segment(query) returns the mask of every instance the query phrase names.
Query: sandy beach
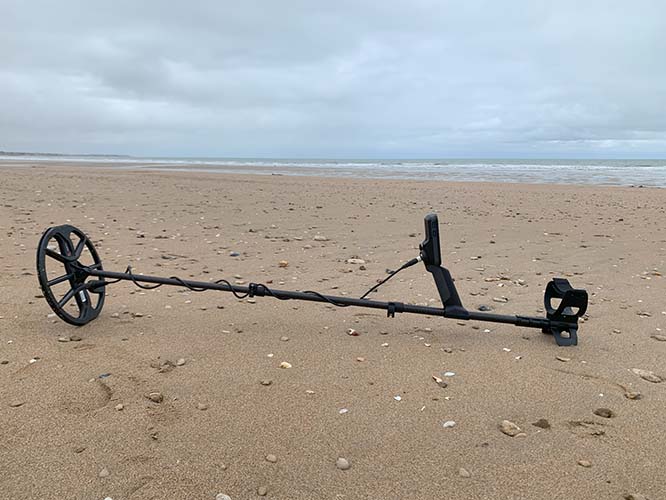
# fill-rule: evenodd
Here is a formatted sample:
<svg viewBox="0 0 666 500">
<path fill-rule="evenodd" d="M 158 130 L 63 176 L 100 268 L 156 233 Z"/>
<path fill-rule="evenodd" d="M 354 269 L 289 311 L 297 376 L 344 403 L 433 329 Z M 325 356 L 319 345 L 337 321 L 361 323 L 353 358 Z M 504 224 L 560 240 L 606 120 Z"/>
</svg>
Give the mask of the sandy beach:
<svg viewBox="0 0 666 500">
<path fill-rule="evenodd" d="M 40 164 L 33 167 L 0 167 L 0 499 L 215 499 L 219 492 L 238 499 L 581 499 L 666 498 L 666 383 L 648 382 L 631 369 L 649 370 L 666 381 L 666 189 L 337 179 L 168 172 L 140 172 Z M 79 329 L 56 319 L 39 291 L 34 256 L 41 233 L 49 226 L 70 223 L 84 230 L 95 244 L 107 270 L 123 271 L 129 263 L 137 273 L 207 280 L 271 283 L 277 288 L 359 296 L 390 270 L 417 255 L 427 212 L 440 214 L 444 266 L 449 267 L 467 309 L 489 306 L 496 313 L 543 315 L 543 289 L 552 276 L 562 276 L 590 293 L 590 305 L 576 347 L 562 348 L 537 330 L 403 314 L 389 320 L 381 311 L 260 298 L 238 301 L 230 293 L 196 293 L 171 286 L 144 292 L 126 281 L 109 287 L 101 317 Z M 422 265 L 403 271 L 371 297 L 438 306 L 435 284 Z M 515 423 L 526 436 L 511 437 L 499 431 L 503 419 Z M 154 391 L 164 396 L 158 404 L 145 396 Z M 347 471 L 335 466 L 339 457 L 349 462 Z M 363 259 L 364 265 L 346 263 L 349 258 Z M 447 379 L 443 389 L 432 376 Z"/>
</svg>

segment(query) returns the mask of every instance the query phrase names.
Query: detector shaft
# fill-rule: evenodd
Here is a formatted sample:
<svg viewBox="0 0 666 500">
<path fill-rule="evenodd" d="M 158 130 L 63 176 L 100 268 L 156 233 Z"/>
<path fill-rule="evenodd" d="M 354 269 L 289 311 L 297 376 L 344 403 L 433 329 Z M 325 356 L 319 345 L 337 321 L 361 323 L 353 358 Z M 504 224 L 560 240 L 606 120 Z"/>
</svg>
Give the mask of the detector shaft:
<svg viewBox="0 0 666 500">
<path fill-rule="evenodd" d="M 409 313 L 434 316 L 439 316 L 463 320 L 472 320 L 507 324 L 540 329 L 549 327 L 550 321 L 544 318 L 495 314 L 471 311 L 461 308 L 441 308 L 408 304 L 393 301 L 387 302 L 341 296 L 334 296 L 302 291 L 293 291 L 270 288 L 270 293 L 266 293 L 266 287 L 262 285 L 232 285 L 225 283 L 216 283 L 169 278 L 137 274 L 133 274 L 94 269 L 86 270 L 90 276 L 114 280 L 123 280 L 143 283 L 192 287 L 192 288 L 230 292 L 234 291 L 239 294 L 250 294 L 254 296 L 271 296 L 278 299 L 286 299 L 328 303 L 385 310 L 390 313 Z"/>
</svg>

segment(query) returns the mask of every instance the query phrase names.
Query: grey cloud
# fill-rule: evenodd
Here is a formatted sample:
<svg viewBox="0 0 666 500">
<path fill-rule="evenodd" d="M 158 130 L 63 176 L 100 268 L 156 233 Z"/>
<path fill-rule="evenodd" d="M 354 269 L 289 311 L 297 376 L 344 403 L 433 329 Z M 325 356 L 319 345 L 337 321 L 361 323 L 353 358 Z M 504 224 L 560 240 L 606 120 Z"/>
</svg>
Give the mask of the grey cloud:
<svg viewBox="0 0 666 500">
<path fill-rule="evenodd" d="M 662 156 L 666 150 L 666 5 L 659 1 L 559 1 L 495 1 L 275 2 L 256 1 L 138 2 L 18 1 L 6 0 L 0 22 L 0 149 L 163 155 L 327 157 L 574 156 Z"/>
</svg>

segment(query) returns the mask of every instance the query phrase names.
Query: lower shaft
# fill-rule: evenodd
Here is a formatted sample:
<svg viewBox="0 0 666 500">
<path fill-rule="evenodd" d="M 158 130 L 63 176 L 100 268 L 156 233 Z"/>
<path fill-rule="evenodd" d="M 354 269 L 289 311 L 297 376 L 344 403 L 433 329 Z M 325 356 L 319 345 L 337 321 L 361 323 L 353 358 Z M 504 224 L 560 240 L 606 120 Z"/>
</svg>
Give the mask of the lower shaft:
<svg viewBox="0 0 666 500">
<path fill-rule="evenodd" d="M 270 289 L 270 294 L 265 293 L 265 289 L 260 286 L 252 288 L 244 285 L 230 285 L 226 283 L 216 283 L 166 278 L 146 275 L 122 273 L 95 269 L 91 269 L 87 272 L 92 276 L 116 280 L 122 280 L 145 283 L 178 286 L 186 285 L 193 288 L 246 294 L 252 292 L 258 296 L 272 296 L 279 299 L 287 299 L 340 304 L 340 305 L 362 307 L 386 310 L 390 312 L 419 314 L 445 317 L 464 320 L 473 320 L 506 324 L 534 328 L 543 328 L 549 326 L 549 320 L 542 318 L 505 315 L 468 311 L 463 308 L 453 308 L 449 309 L 407 304 L 399 302 L 386 302 L 340 296 L 332 296 L 307 292 Z"/>
</svg>

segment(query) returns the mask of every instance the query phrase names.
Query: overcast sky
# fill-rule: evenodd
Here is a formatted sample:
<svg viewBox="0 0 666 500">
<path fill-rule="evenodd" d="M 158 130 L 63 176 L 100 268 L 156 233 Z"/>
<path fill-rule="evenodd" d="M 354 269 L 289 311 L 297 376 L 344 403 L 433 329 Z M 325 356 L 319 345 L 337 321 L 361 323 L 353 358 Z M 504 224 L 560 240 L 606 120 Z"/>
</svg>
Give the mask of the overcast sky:
<svg viewBox="0 0 666 500">
<path fill-rule="evenodd" d="M 364 1 L 318 0 L 70 1 L 0 0 L 0 150 L 13 150 L 148 155 L 349 158 L 539 157 L 666 157 L 666 2 L 660 0 L 496 1 Z"/>
</svg>

